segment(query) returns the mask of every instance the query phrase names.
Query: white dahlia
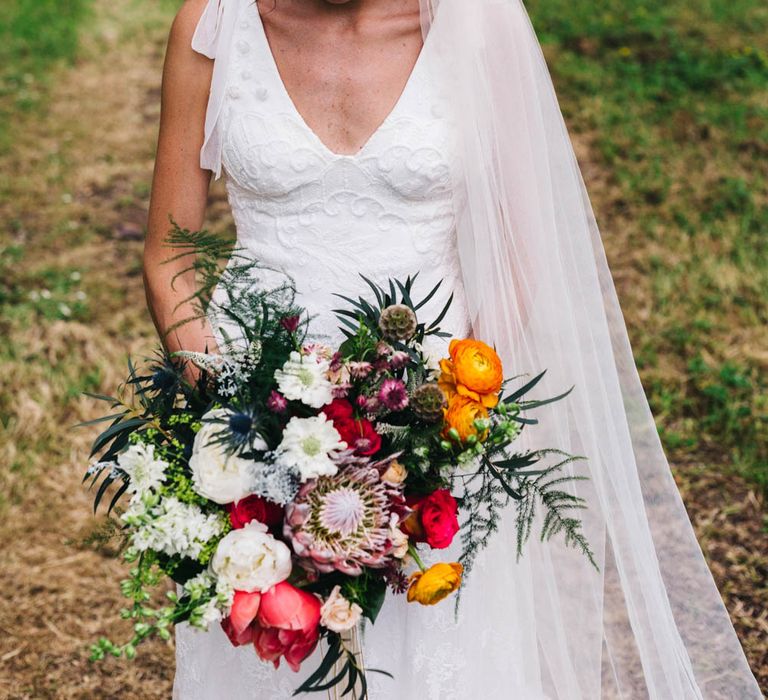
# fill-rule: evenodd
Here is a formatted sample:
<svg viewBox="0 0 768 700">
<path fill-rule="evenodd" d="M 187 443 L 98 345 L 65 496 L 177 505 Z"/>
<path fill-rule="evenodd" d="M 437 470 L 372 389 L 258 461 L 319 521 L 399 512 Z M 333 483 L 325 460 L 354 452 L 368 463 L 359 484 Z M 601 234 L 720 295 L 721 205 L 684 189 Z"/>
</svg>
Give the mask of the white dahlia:
<svg viewBox="0 0 768 700">
<path fill-rule="evenodd" d="M 277 461 L 281 465 L 298 470 L 301 482 L 321 476 L 332 476 L 339 470 L 333 460 L 334 454 L 348 447 L 330 420 L 322 413 L 318 416 L 306 418 L 293 417 L 288 423 L 284 431 L 282 440 L 276 451 Z"/>
<path fill-rule="evenodd" d="M 305 354 L 294 351 L 281 369 L 276 371 L 275 376 L 280 392 L 287 398 L 291 400 L 297 400 L 313 408 L 320 408 L 333 400 L 333 386 L 328 377 L 330 361 L 313 351 Z"/>
</svg>

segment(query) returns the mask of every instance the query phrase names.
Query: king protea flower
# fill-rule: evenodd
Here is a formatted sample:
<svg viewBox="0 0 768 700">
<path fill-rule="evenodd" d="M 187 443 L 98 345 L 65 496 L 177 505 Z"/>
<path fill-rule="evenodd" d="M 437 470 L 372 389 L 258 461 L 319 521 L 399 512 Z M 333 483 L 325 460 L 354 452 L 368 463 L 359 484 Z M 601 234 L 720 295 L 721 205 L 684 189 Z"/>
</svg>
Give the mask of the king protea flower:
<svg viewBox="0 0 768 700">
<path fill-rule="evenodd" d="M 295 499 L 286 507 L 284 535 L 292 541 L 294 551 L 306 569 L 327 573 L 337 570 L 351 576 L 361 575 L 363 567 L 381 568 L 388 565 L 392 557 L 393 545 L 390 528 L 393 512 L 402 513 L 404 505 L 402 494 L 402 486 L 382 481 L 377 468 L 369 464 L 348 466 L 333 476 L 322 477 L 304 484 Z"/>
</svg>

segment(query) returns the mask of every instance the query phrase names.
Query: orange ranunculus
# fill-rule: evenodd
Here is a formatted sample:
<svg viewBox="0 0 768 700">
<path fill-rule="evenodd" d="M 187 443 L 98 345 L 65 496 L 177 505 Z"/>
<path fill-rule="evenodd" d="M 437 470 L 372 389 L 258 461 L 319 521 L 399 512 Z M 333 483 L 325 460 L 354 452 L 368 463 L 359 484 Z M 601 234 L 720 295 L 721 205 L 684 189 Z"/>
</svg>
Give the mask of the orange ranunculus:
<svg viewBox="0 0 768 700">
<path fill-rule="evenodd" d="M 411 576 L 407 596 L 408 602 L 418 602 L 423 605 L 433 605 L 439 602 L 458 589 L 461 585 L 463 569 L 462 565 L 458 563 L 437 563 L 425 571 L 417 571 Z"/>
<path fill-rule="evenodd" d="M 460 394 L 456 394 L 449 400 L 448 407 L 445 412 L 445 434 L 452 428 L 456 429 L 463 442 L 472 434 L 482 440 L 486 435 L 479 432 L 474 424 L 475 419 L 488 419 L 488 410 L 481 403 Z"/>
<path fill-rule="evenodd" d="M 481 341 L 470 339 L 459 340 L 453 339 L 449 347 L 450 359 L 443 359 L 440 363 L 442 373 L 438 384 L 449 398 L 457 393 L 481 403 L 489 409 L 496 406 L 503 381 L 503 372 L 501 360 L 495 350 Z"/>
</svg>

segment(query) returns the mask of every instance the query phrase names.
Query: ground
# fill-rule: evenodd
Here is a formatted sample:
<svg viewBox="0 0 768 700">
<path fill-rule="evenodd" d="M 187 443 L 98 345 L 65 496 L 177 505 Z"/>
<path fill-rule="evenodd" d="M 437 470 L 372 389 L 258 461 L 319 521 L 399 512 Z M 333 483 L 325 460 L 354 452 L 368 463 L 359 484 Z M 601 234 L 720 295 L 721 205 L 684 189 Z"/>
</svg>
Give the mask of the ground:
<svg viewBox="0 0 768 700">
<path fill-rule="evenodd" d="M 124 571 L 110 544 L 92 540 L 96 521 L 90 513 L 91 496 L 79 485 L 94 430 L 71 428 L 76 422 L 98 416 L 104 407 L 81 395 L 83 391 L 111 392 L 124 375 L 126 355 L 140 357 L 151 352 L 156 338 L 143 303 L 140 258 L 158 117 L 159 77 L 169 12 L 163 5 L 136 0 L 120 3 L 96 0 L 75 65 L 58 68 L 47 90 L 46 106 L 20 113 L 12 126 L 13 148 L 0 150 L 0 335 L 5 339 L 0 355 L 0 547 L 4 555 L 0 576 L 0 696 L 15 699 L 169 698 L 174 654 L 171 643 L 151 642 L 133 665 L 111 660 L 96 666 L 87 661 L 89 642 L 113 629 L 121 603 L 117 584 Z M 667 444 L 675 457 L 675 473 L 698 536 L 756 675 L 768 690 L 768 546 L 763 489 L 747 472 L 727 468 L 727 454 L 705 445 L 700 449 L 675 453 L 674 435 Z M 585 118 L 569 117 L 575 132 L 577 149 L 605 236 L 606 247 L 636 348 L 648 362 L 647 324 L 653 300 L 645 270 L 654 251 L 663 255 L 662 243 L 628 247 L 626 238 L 632 207 L 602 150 L 606 143 Z M 210 218 L 217 229 L 226 229 L 229 219 L 220 187 L 211 194 Z M 674 371 L 674 359 L 646 367 L 643 377 L 649 385 Z M 738 326 L 740 340 L 760 337 L 747 325 Z M 660 353 L 674 355 L 675 347 L 659 343 Z M 670 422 L 688 419 L 671 409 Z"/>
</svg>

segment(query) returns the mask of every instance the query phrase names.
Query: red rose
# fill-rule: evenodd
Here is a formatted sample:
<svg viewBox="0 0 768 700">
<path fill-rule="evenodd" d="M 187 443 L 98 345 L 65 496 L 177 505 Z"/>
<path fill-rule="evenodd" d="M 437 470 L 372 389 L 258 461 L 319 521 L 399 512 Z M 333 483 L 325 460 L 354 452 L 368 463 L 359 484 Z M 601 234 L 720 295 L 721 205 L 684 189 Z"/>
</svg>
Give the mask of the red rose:
<svg viewBox="0 0 768 700">
<path fill-rule="evenodd" d="M 459 529 L 457 513 L 458 507 L 456 500 L 447 489 L 439 489 L 422 499 L 414 502 L 413 499 L 408 499 L 410 505 L 414 510 L 401 526 L 402 530 L 416 542 L 425 542 L 435 549 L 445 549 L 451 544 L 455 535 Z"/>
<path fill-rule="evenodd" d="M 354 409 L 351 403 L 345 399 L 337 398 L 330 403 L 326 405 L 322 410 L 326 417 L 335 424 L 338 421 L 351 420 L 354 416 Z"/>
<path fill-rule="evenodd" d="M 354 419 L 354 408 L 349 401 L 342 399 L 335 399 L 331 403 L 324 407 L 323 411 L 328 419 L 332 421 L 335 428 L 341 437 L 356 454 L 363 456 L 369 456 L 375 454 L 381 447 L 381 436 L 376 432 L 372 423 L 366 419 Z"/>
<path fill-rule="evenodd" d="M 271 662 L 279 668 L 280 658 L 284 657 L 290 668 L 295 671 L 299 671 L 300 663 L 313 652 L 318 642 L 321 602 L 317 597 L 284 581 L 264 593 L 250 593 L 236 591 L 229 617 L 222 621 L 222 626 L 234 646 L 253 643 L 259 658 Z"/>
<path fill-rule="evenodd" d="M 256 495 L 251 495 L 235 503 L 227 504 L 231 524 L 234 529 L 240 529 L 253 520 L 260 522 L 271 528 L 279 527 L 283 517 L 283 507 L 273 502 Z"/>
</svg>

